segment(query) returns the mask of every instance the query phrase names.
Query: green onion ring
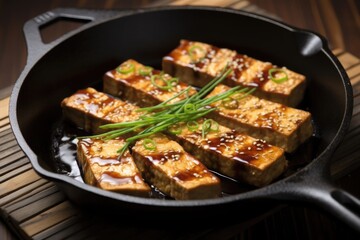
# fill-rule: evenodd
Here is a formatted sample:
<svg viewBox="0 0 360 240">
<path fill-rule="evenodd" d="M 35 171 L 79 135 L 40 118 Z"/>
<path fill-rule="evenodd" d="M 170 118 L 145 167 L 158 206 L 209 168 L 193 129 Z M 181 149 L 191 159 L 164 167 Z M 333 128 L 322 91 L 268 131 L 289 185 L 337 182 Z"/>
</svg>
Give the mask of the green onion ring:
<svg viewBox="0 0 360 240">
<path fill-rule="evenodd" d="M 195 105 L 191 103 L 187 103 L 189 104 L 185 104 L 184 107 L 184 112 L 187 113 L 191 113 L 196 111 L 197 110 Z"/>
<path fill-rule="evenodd" d="M 153 68 L 148 66 L 146 66 L 144 67 L 139 70 L 139 74 L 142 76 L 147 76 L 151 75 Z"/>
<path fill-rule="evenodd" d="M 205 100 L 202 98 L 206 95 L 229 74 L 230 70 L 224 70 L 224 73 L 215 78 L 195 94 L 186 99 L 174 103 L 168 104 L 171 100 L 180 95 L 188 92 L 190 88 L 189 87 L 174 95 L 175 97 L 170 98 L 166 101 L 151 108 L 144 108 L 148 113 L 145 114 L 137 120 L 121 123 L 103 125 L 102 127 L 112 129 L 111 131 L 97 135 L 89 136 L 92 138 L 99 138 L 112 139 L 130 132 L 136 132 L 136 136 L 127 138 L 125 145 L 118 151 L 121 156 L 137 139 L 145 139 L 154 134 L 165 130 L 168 131 L 173 130 L 174 133 L 180 133 L 185 125 L 185 122 L 192 121 L 196 121 L 196 119 L 204 117 L 216 108 L 212 108 L 206 109 L 208 105 L 214 102 L 220 101 L 230 96 L 230 94 L 225 92 L 209 98 Z M 209 132 L 219 130 L 219 124 L 210 120 L 205 122 L 208 119 L 204 119 L 204 125 L 202 131 L 203 138 Z M 156 148 L 156 144 L 149 140 L 145 140 L 142 144 L 151 149 Z M 232 94 L 240 88 L 236 87 L 230 90 Z M 191 104 L 186 106 L 186 109 L 191 112 L 185 113 L 185 104 Z M 251 91 L 248 92 L 246 88 L 241 91 L 247 91 L 246 94 L 250 94 Z M 194 125 L 189 122 L 190 128 Z M 165 79 L 159 79 L 164 81 L 169 82 Z M 153 81 L 157 79 L 154 77 Z"/>
<path fill-rule="evenodd" d="M 179 80 L 178 78 L 174 77 L 169 80 L 168 81 L 169 85 L 173 86 L 177 84 L 178 84 Z"/>
<path fill-rule="evenodd" d="M 284 82 L 288 80 L 288 76 L 286 72 L 282 69 L 275 68 L 271 68 L 270 70 L 269 68 L 268 74 L 271 80 L 276 83 L 279 84 Z M 284 73 L 285 75 L 284 77 L 280 78 L 275 78 L 273 74 L 278 72 L 280 73 Z"/>
<path fill-rule="evenodd" d="M 123 64 L 116 68 L 116 70 L 118 73 L 125 74 L 132 73 L 135 69 L 135 65 L 131 63 L 127 63 Z"/>
<path fill-rule="evenodd" d="M 169 82 L 164 79 L 162 75 L 152 75 L 151 78 L 151 83 L 156 87 L 162 90 L 168 90 L 172 88 L 172 87 L 169 83 Z M 162 81 L 166 84 L 165 86 L 161 86 L 156 83 L 156 78 L 160 79 Z"/>
<path fill-rule="evenodd" d="M 211 121 L 210 131 L 214 132 L 218 132 L 219 130 L 219 126 L 218 122 L 217 122 L 213 120 L 211 120 L 212 122 Z"/>
<path fill-rule="evenodd" d="M 188 50 L 188 53 L 191 59 L 194 61 L 196 60 L 196 54 L 195 52 L 197 48 L 200 52 L 202 52 L 204 56 L 200 57 L 199 61 L 203 59 L 206 53 L 203 47 L 196 45 L 191 46 Z"/>
<path fill-rule="evenodd" d="M 211 126 L 211 120 L 207 120 L 203 122 L 202 127 L 202 138 L 204 139 L 207 134 L 208 133 Z"/>
<path fill-rule="evenodd" d="M 197 130 L 198 130 L 199 126 L 199 124 L 195 121 L 188 121 L 187 124 L 188 129 L 193 132 Z"/>
<path fill-rule="evenodd" d="M 206 138 L 205 137 L 210 131 L 215 132 L 217 132 L 219 129 L 219 124 L 215 121 L 211 119 L 208 119 L 204 121 L 202 125 L 202 138 Z"/>
<path fill-rule="evenodd" d="M 147 138 L 143 140 L 143 145 L 145 149 L 150 150 L 155 150 L 156 148 L 156 143 L 151 139 Z"/>
<path fill-rule="evenodd" d="M 176 124 L 172 125 L 172 126 L 168 128 L 168 131 L 173 134 L 177 135 L 182 133 L 182 129 L 179 124 Z"/>
</svg>

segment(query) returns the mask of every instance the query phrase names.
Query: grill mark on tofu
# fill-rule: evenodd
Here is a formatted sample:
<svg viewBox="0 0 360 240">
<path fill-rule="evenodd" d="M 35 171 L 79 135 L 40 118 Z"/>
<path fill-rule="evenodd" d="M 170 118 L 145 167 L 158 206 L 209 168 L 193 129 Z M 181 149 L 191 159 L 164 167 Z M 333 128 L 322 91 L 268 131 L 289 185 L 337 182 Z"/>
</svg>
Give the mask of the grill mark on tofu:
<svg viewBox="0 0 360 240">
<path fill-rule="evenodd" d="M 138 141 L 132 149 L 134 158 L 145 179 L 157 187 L 161 191 L 174 198 L 183 200 L 194 199 L 215 198 L 221 196 L 221 189 L 220 180 L 213 174 L 200 162 L 191 155 L 184 151 L 184 149 L 176 142 L 170 140 L 162 134 L 159 134 L 151 138 L 156 144 L 156 150 L 151 150 L 145 149 L 143 145 L 143 140 Z"/>
<path fill-rule="evenodd" d="M 236 154 L 235 150 L 232 154 L 226 155 L 226 151 L 220 147 L 215 148 L 204 145 L 203 141 L 201 137 L 201 132 L 186 131 L 186 127 L 182 127 L 183 131 L 180 135 L 173 135 L 169 133 L 170 137 L 180 142 L 184 149 L 194 155 L 204 163 L 207 167 L 227 176 L 249 183 L 250 185 L 261 186 L 268 184 L 282 173 L 285 169 L 287 165 L 283 149 L 278 148 L 264 143 L 262 148 L 260 148 L 255 152 L 245 149 L 249 148 L 253 149 L 253 145 L 258 143 L 258 139 L 238 133 L 233 133 L 237 139 L 234 145 L 247 146 L 247 148 L 240 148 L 244 150 Z M 133 87 L 134 81 L 127 81 L 123 91 L 136 91 L 134 95 L 135 99 L 131 98 L 127 100 L 136 102 L 136 98 L 143 97 L 144 102 L 152 102 L 154 97 L 159 103 L 163 100 L 146 93 L 144 89 Z M 118 80 L 109 78 L 106 73 L 104 85 L 105 92 L 113 85 L 120 84 Z M 219 126 L 221 133 L 231 132 L 232 130 L 224 126 Z M 166 97 L 171 98 L 177 92 L 173 92 Z M 200 130 L 203 119 L 199 119 L 200 126 Z M 235 173 L 242 168 L 241 173 Z M 148 106 L 146 103 L 142 106 Z M 259 156 L 265 156 L 259 159 Z M 217 137 L 225 137 L 220 135 Z"/>
<path fill-rule="evenodd" d="M 176 77 L 185 82 L 193 86 L 202 87 L 221 72 L 228 62 L 234 71 L 222 82 L 229 86 L 235 86 L 239 85 L 244 86 L 255 87 L 258 89 L 253 93 L 258 97 L 281 103 L 290 106 L 297 106 L 301 101 L 303 97 L 306 85 L 306 81 L 305 76 L 290 70 L 284 67 L 281 68 L 288 76 L 288 80 L 280 84 L 270 81 L 268 70 L 272 68 L 279 68 L 279 67 L 269 62 L 264 62 L 236 52 L 232 50 L 224 48 L 219 48 L 209 44 L 193 41 L 181 40 L 179 46 L 171 51 L 167 56 L 163 57 L 162 66 L 164 72 Z M 204 51 L 206 57 L 199 59 L 192 57 L 191 50 L 196 45 Z M 281 73 L 276 73 L 275 78 L 279 77 Z"/>
<path fill-rule="evenodd" d="M 293 108 L 280 104 L 268 101 L 264 99 L 260 99 L 251 95 L 249 95 L 244 98 L 237 100 L 235 99 L 227 102 L 219 101 L 209 105 L 218 109 L 208 115 L 208 116 L 229 127 L 250 135 L 254 137 L 263 139 L 272 144 L 283 148 L 288 152 L 292 152 L 296 150 L 299 145 L 303 143 L 311 137 L 313 132 L 313 128 L 311 122 L 311 115 L 309 112 Z M 207 97 L 211 97 L 227 91 L 231 88 L 224 85 L 217 85 L 214 89 Z"/>
<path fill-rule="evenodd" d="M 119 138 L 110 140 L 106 141 L 98 139 L 82 139 L 77 142 L 77 159 L 82 169 L 84 180 L 87 184 L 95 186 L 105 190 L 118 192 L 131 195 L 149 197 L 151 189 L 143 180 L 139 170 L 138 170 L 132 157 L 127 150 L 119 160 L 117 150 L 124 145 L 124 140 Z"/>
</svg>

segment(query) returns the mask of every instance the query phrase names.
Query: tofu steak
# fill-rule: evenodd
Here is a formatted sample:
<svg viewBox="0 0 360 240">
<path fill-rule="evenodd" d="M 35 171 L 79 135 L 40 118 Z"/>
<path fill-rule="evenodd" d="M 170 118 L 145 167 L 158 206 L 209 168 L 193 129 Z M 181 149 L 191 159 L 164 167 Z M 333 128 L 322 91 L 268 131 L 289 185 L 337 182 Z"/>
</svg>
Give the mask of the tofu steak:
<svg viewBox="0 0 360 240">
<path fill-rule="evenodd" d="M 90 185 L 96 186 L 102 189 L 131 195 L 146 197 L 150 196 L 151 189 L 147 183 L 145 183 L 129 151 L 126 151 L 120 159 L 117 150 L 124 145 L 124 140 L 120 138 L 110 140 L 105 141 L 98 139 L 82 139 L 77 142 L 77 159 L 82 169 L 84 182 Z"/>
<path fill-rule="evenodd" d="M 264 140 L 253 138 L 221 125 L 214 125 L 207 134 L 203 137 L 202 129 L 205 119 L 197 119 L 198 129 L 191 129 L 187 128 L 185 123 L 179 127 L 182 131 L 177 134 L 169 134 L 170 137 L 175 140 L 183 146 L 185 150 L 189 152 L 202 161 L 208 168 L 234 179 L 258 187 L 264 186 L 272 182 L 284 172 L 287 167 L 287 161 L 285 158 L 283 149 L 269 144 Z"/>
<path fill-rule="evenodd" d="M 132 121 L 139 119 L 141 114 L 135 111 L 139 107 L 114 98 L 104 93 L 89 87 L 78 91 L 72 95 L 64 99 L 61 103 L 63 114 L 66 118 L 78 127 L 90 133 L 96 134 L 104 132 L 99 126 L 110 123 Z"/>
<path fill-rule="evenodd" d="M 144 161 L 148 159 L 150 153 L 141 149 L 142 140 L 135 145 L 134 152 L 137 164 L 143 173 L 146 182 L 149 182 L 161 191 L 176 199 L 194 199 L 219 197 L 221 193 L 221 187 L 219 179 L 213 174 L 198 160 L 185 151 L 180 145 L 173 141 L 163 134 L 159 134 L 154 138 L 157 149 L 160 149 L 165 154 L 164 158 L 169 158 L 172 152 L 174 159 L 171 161 L 162 161 L 162 164 L 150 164 L 144 165 Z M 84 181 L 89 184 L 97 186 L 103 189 L 121 192 L 127 192 L 132 195 L 146 195 L 145 193 L 131 188 L 131 183 L 136 183 L 141 180 L 140 175 L 136 166 L 133 162 L 131 155 L 126 151 L 121 161 L 117 160 L 118 155 L 116 151 L 120 149 L 124 144 L 124 140 L 118 139 L 105 141 L 98 139 L 84 139 L 78 142 L 78 161 L 84 173 Z M 140 116 L 135 111 L 138 107 L 107 95 L 92 88 L 87 88 L 78 91 L 63 101 L 62 106 L 65 117 L 78 127 L 89 131 L 93 133 L 99 132 L 98 126 L 108 123 L 116 123 L 137 120 Z M 133 136 L 137 132 L 131 132 L 127 136 Z M 126 165 L 120 163 L 126 161 Z M 96 124 L 91 122 L 96 120 Z"/>
<path fill-rule="evenodd" d="M 282 174 L 287 166 L 287 161 L 284 156 L 284 150 L 266 143 L 260 140 L 238 132 L 224 126 L 219 125 L 218 137 L 220 145 L 231 144 L 222 142 L 223 138 L 228 142 L 231 137 L 235 147 L 233 153 L 228 155 L 222 151 L 223 147 L 216 148 L 207 146 L 202 138 L 201 130 L 203 119 L 199 119 L 198 122 L 199 127 L 197 131 L 186 131 L 187 127 L 183 127 L 184 131 L 180 134 L 172 134 L 171 131 L 166 132 L 169 137 L 179 142 L 184 148 L 188 152 L 192 154 L 202 161 L 208 168 L 235 179 L 254 186 L 263 186 L 271 182 Z M 164 101 L 176 95 L 180 91 L 176 90 L 172 92 L 166 92 L 166 98 L 161 94 L 155 96 L 147 93 L 144 89 L 135 87 L 138 81 L 145 85 L 152 85 L 149 78 L 142 77 L 137 72 L 133 71 L 118 78 L 114 78 L 110 77 L 109 72 L 104 75 L 104 86 L 105 92 L 111 86 L 117 86 L 125 84 L 126 89 L 133 92 L 132 96 L 127 96 L 129 101 L 134 102 L 141 96 L 143 97 L 143 102 L 151 102 L 155 101 L 160 102 Z M 131 62 L 140 68 L 145 66 L 131 60 Z M 128 60 L 120 65 L 127 65 Z M 230 132 L 234 132 L 228 136 L 225 135 Z M 240 149 L 239 153 L 238 157 L 236 151 Z"/>
<path fill-rule="evenodd" d="M 209 114 L 208 117 L 212 118 L 218 122 L 246 134 L 256 138 L 260 138 L 265 140 L 269 143 L 283 148 L 287 152 L 293 152 L 303 143 L 311 137 L 313 133 L 313 127 L 311 121 L 311 113 L 300 109 L 293 108 L 277 103 L 273 102 L 250 95 L 245 97 L 241 94 L 236 94 L 225 100 L 215 102 L 209 105 L 217 109 Z M 211 97 L 227 91 L 230 87 L 223 85 L 217 85 L 214 89 L 207 97 Z"/>
<path fill-rule="evenodd" d="M 137 141 L 132 150 L 135 161 L 145 179 L 166 194 L 176 199 L 186 200 L 189 199 L 195 199 L 216 198 L 221 196 L 221 187 L 220 180 L 212 173 L 198 160 L 188 153 L 184 151 L 183 147 L 176 142 L 170 140 L 165 136 L 161 134 L 158 134 L 150 138 L 157 146 L 153 149 L 149 150 L 145 146 L 144 140 Z"/>
<path fill-rule="evenodd" d="M 167 55 L 163 57 L 162 66 L 164 72 L 174 77 L 178 77 L 181 81 L 185 82 L 193 86 L 202 87 L 223 71 L 227 64 L 233 69 L 232 73 L 225 79 L 223 83 L 229 86 L 235 86 L 254 87 L 258 89 L 255 92 L 256 96 L 290 106 L 297 106 L 303 98 L 306 86 L 306 80 L 305 76 L 290 70 L 285 67 L 279 67 L 271 63 L 258 60 L 230 49 L 217 47 L 206 43 L 186 40 L 181 40 L 179 45 Z M 271 76 L 275 79 L 282 79 L 286 73 L 287 81 L 278 82 L 272 81 Z"/>
<path fill-rule="evenodd" d="M 176 94 L 186 89 L 189 85 L 182 82 L 178 82 L 178 79 L 166 74 L 159 70 L 153 69 L 138 62 L 132 59 L 130 59 L 122 63 L 118 68 L 106 72 L 103 78 L 103 90 L 104 92 L 128 101 L 135 103 L 139 106 L 144 107 L 156 105 L 171 98 Z M 185 99 L 187 95 L 188 97 L 196 93 L 196 88 L 191 87 L 187 93 L 180 95 L 169 102 L 172 103 Z M 122 67 L 130 67 L 134 70 L 130 71 L 132 72 L 122 73 L 117 70 Z M 165 81 L 172 81 L 171 87 L 164 85 Z"/>
<path fill-rule="evenodd" d="M 218 109 L 210 113 L 207 117 L 215 120 L 225 126 L 256 138 L 264 139 L 271 144 L 285 149 L 286 152 L 294 152 L 298 147 L 312 136 L 313 130 L 310 112 L 290 107 L 251 95 L 245 98 L 241 98 L 241 94 L 237 94 L 225 100 L 210 104 L 210 107 L 215 107 Z M 127 74 L 115 74 L 113 70 L 106 73 L 104 77 L 104 91 L 111 94 L 116 94 L 113 89 L 123 89 L 123 92 L 131 92 L 131 95 L 126 96 L 128 100 L 144 107 L 150 106 L 150 103 L 160 103 L 177 95 L 189 85 L 181 82 L 181 87 L 175 86 L 171 90 L 154 91 L 155 86 L 151 83 L 150 77 L 142 75 L 135 71 Z M 231 88 L 223 84 L 219 84 L 207 97 L 211 97 L 227 91 Z M 134 65 L 138 69 L 146 68 L 145 66 L 131 59 L 122 63 L 120 66 L 130 64 Z M 175 99 L 171 102 L 181 100 L 187 95 L 184 94 Z M 196 93 L 196 89 L 191 88 L 188 97 Z M 124 97 L 122 94 L 118 97 Z M 241 99 L 237 101 L 238 96 Z M 149 93 L 148 89 L 152 89 Z"/>
</svg>

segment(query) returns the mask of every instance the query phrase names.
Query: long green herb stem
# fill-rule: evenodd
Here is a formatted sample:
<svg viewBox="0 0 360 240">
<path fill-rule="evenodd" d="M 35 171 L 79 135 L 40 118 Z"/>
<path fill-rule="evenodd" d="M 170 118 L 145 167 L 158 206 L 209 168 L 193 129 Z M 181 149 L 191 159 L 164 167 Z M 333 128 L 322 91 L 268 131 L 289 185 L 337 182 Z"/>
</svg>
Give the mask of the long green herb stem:
<svg viewBox="0 0 360 240">
<path fill-rule="evenodd" d="M 232 68 L 225 67 L 221 74 L 210 82 L 196 93 L 190 96 L 188 94 L 191 88 L 190 86 L 175 95 L 169 99 L 155 106 L 137 109 L 136 112 L 144 112 L 144 115 L 140 116 L 138 120 L 126 122 L 107 124 L 100 126 L 101 129 L 109 129 L 110 131 L 100 134 L 86 137 L 96 138 L 111 139 L 132 132 L 136 132 L 137 134 L 126 139 L 124 146 L 118 151 L 121 156 L 132 143 L 140 139 L 143 139 L 156 133 L 168 130 L 175 125 L 183 122 L 185 123 L 196 120 L 208 114 L 217 108 L 209 108 L 209 104 L 228 98 L 234 94 L 241 93 L 243 97 L 251 93 L 255 89 L 244 88 L 240 90 L 240 86 L 234 87 L 227 91 L 211 97 L 203 98 L 208 94 L 232 72 Z M 185 93 L 187 98 L 171 104 L 170 102 Z M 202 135 L 205 135 L 209 130 L 211 126 L 211 122 L 206 122 L 210 127 L 204 130 Z"/>
</svg>

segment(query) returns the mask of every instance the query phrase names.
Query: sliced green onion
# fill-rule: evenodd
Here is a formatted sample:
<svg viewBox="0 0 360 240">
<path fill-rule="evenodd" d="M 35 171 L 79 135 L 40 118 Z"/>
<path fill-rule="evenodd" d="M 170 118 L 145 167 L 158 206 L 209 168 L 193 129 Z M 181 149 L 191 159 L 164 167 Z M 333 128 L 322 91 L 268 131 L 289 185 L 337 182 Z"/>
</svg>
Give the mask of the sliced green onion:
<svg viewBox="0 0 360 240">
<path fill-rule="evenodd" d="M 150 150 L 155 150 L 156 148 L 156 143 L 151 139 L 147 138 L 143 140 L 143 145 L 145 149 Z"/>
<path fill-rule="evenodd" d="M 196 45 L 191 46 L 188 50 L 188 53 L 191 59 L 194 61 L 198 60 L 198 61 L 202 60 L 205 56 L 206 53 L 203 47 Z M 200 52 L 202 56 L 198 57 L 197 51 L 198 52 Z"/>
<path fill-rule="evenodd" d="M 170 82 L 166 81 L 162 75 L 152 75 L 151 78 L 151 83 L 156 87 L 162 90 L 168 90 L 172 88 L 172 86 L 168 83 Z M 157 79 L 161 81 L 166 85 L 164 86 L 158 85 L 156 82 Z"/>
<path fill-rule="evenodd" d="M 233 97 L 228 97 L 224 99 L 223 99 L 221 103 L 221 104 L 224 108 L 233 110 L 238 108 L 239 106 L 239 104 L 237 100 L 232 98 Z"/>
<path fill-rule="evenodd" d="M 122 74 L 126 74 L 131 73 L 135 70 L 135 65 L 131 63 L 125 63 L 116 68 L 116 71 Z"/>
<path fill-rule="evenodd" d="M 268 74 L 271 80 L 276 83 L 279 84 L 284 82 L 288 80 L 288 76 L 286 72 L 282 69 L 275 68 L 271 68 L 270 70 L 269 68 Z M 276 78 L 275 79 L 275 74 L 277 73 L 281 73 L 285 75 L 284 77 Z"/>
<path fill-rule="evenodd" d="M 199 126 L 199 124 L 195 121 L 188 121 L 187 124 L 188 129 L 193 132 L 198 130 Z"/>
<path fill-rule="evenodd" d="M 202 125 L 202 138 L 206 138 L 205 137 L 208 133 L 212 131 L 213 132 L 217 132 L 219 129 L 219 124 L 215 121 L 211 119 L 208 119 L 204 121 Z"/>
<path fill-rule="evenodd" d="M 207 120 L 203 122 L 202 127 L 202 138 L 204 139 L 207 134 L 208 133 L 211 126 L 211 122 L 208 120 Z"/>
<path fill-rule="evenodd" d="M 211 120 L 211 124 L 210 129 L 211 132 L 218 132 L 219 130 L 219 126 L 218 122 L 217 122 L 213 120 Z"/>
<path fill-rule="evenodd" d="M 194 104 L 190 103 L 186 104 L 184 106 L 184 112 L 187 113 L 191 113 L 196 111 L 196 106 Z"/>
<path fill-rule="evenodd" d="M 170 78 L 172 79 L 168 80 L 169 85 L 173 86 L 177 84 L 178 84 L 179 80 L 178 78 L 174 77 L 175 78 Z"/>
<path fill-rule="evenodd" d="M 152 74 L 152 72 L 153 68 L 148 66 L 146 66 L 144 67 L 139 70 L 139 74 L 142 76 L 148 76 Z"/>
<path fill-rule="evenodd" d="M 180 124 L 175 124 L 171 126 L 168 128 L 168 131 L 173 134 L 177 135 L 182 133 L 182 126 L 181 128 Z"/>
<path fill-rule="evenodd" d="M 136 140 L 143 139 L 145 148 L 151 150 L 156 148 L 156 144 L 151 139 L 145 140 L 152 135 L 166 130 L 174 134 L 178 134 L 182 132 L 182 128 L 185 126 L 185 122 L 190 131 L 199 127 L 194 121 L 207 115 L 217 108 L 208 108 L 209 104 L 219 101 L 231 96 L 235 93 L 241 92 L 244 90 L 239 90 L 239 86 L 231 89 L 223 93 L 207 98 L 202 98 L 206 95 L 229 74 L 231 70 L 224 69 L 221 75 L 215 78 L 211 81 L 198 92 L 185 99 L 170 104 L 170 101 L 183 94 L 187 94 L 191 87 L 189 87 L 174 95 L 166 101 L 155 106 L 141 109 L 140 110 L 148 112 L 136 120 L 127 122 L 102 125 L 101 128 L 106 129 L 113 129 L 105 133 L 90 137 L 94 138 L 111 139 L 131 132 L 136 133 L 135 135 L 126 139 L 126 143 L 119 151 L 121 156 Z M 203 125 L 201 130 L 203 138 L 205 137 L 208 132 L 219 130 L 219 124 L 212 120 L 204 119 Z M 166 82 L 166 86 L 172 86 L 170 85 L 178 80 L 171 80 L 169 81 L 163 78 L 164 76 L 160 74 L 155 77 L 151 75 L 152 82 L 159 83 L 155 80 Z M 245 95 L 251 92 L 246 90 Z"/>
</svg>

